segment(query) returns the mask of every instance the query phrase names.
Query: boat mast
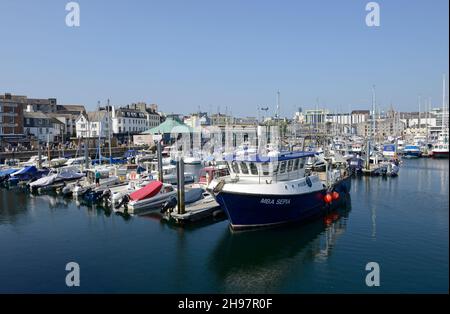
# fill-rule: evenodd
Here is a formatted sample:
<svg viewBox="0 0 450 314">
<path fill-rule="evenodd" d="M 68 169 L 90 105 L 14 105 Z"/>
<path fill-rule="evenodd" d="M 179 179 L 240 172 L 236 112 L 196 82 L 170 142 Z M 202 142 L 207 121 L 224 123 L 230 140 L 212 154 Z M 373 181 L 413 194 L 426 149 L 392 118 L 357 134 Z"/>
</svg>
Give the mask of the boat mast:
<svg viewBox="0 0 450 314">
<path fill-rule="evenodd" d="M 98 129 L 98 143 L 99 159 L 99 165 L 101 165 L 101 148 L 100 144 L 101 138 L 100 119 L 100 101 L 98 101 Z"/>
<path fill-rule="evenodd" d="M 446 131 L 445 130 L 445 126 L 444 122 L 445 116 L 445 84 L 446 78 L 444 73 L 443 75 L 443 82 L 442 99 L 442 132 Z"/>
<path fill-rule="evenodd" d="M 108 98 L 107 102 L 108 122 L 108 140 L 110 165 L 112 164 L 112 156 L 111 139 L 111 131 L 110 133 L 112 123 L 110 115 L 110 101 Z"/>
<path fill-rule="evenodd" d="M 371 135 L 374 140 L 375 138 L 375 106 L 376 98 L 375 89 L 375 85 L 373 85 L 372 88 L 372 130 Z"/>
<path fill-rule="evenodd" d="M 277 94 L 277 98 L 276 103 L 277 101 L 276 110 L 276 121 L 278 128 L 278 133 L 279 138 L 278 143 L 278 150 L 281 151 L 282 132 L 281 129 L 279 114 L 280 112 L 280 93 L 278 89 Z"/>
<path fill-rule="evenodd" d="M 421 119 L 421 95 L 419 95 L 418 98 L 419 113 L 418 118 L 418 125 L 419 131 L 420 133 Z"/>
</svg>

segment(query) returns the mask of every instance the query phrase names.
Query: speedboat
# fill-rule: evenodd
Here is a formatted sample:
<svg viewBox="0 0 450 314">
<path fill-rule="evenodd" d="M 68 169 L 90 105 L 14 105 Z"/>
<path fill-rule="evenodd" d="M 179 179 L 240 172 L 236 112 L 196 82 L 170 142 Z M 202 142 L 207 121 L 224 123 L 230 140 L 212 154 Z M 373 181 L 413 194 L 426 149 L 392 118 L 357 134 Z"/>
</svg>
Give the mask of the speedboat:
<svg viewBox="0 0 450 314">
<path fill-rule="evenodd" d="M 27 166 L 11 174 L 8 180 L 7 181 L 9 185 L 17 185 L 22 183 L 26 183 L 39 179 L 44 176 L 48 174 L 50 170 L 48 169 L 37 169 L 34 165 L 32 166 Z"/>
<path fill-rule="evenodd" d="M 176 195 L 176 189 L 170 184 L 164 184 L 159 181 L 152 181 L 144 187 L 128 195 L 125 195 L 123 200 L 120 202 L 119 206 L 114 207 L 116 210 L 123 206 L 127 208 L 128 213 L 136 213 L 145 211 L 149 211 L 159 209 L 169 200 Z"/>
<path fill-rule="evenodd" d="M 68 166 L 62 168 L 56 169 L 51 171 L 48 175 L 30 183 L 29 182 L 29 187 L 31 191 L 44 190 L 51 189 L 55 188 L 57 184 L 64 186 L 64 184 L 78 180 L 85 176 L 85 174 L 81 172 L 77 166 Z"/>
<path fill-rule="evenodd" d="M 113 208 L 119 208 L 121 207 L 121 203 L 124 199 L 125 196 L 148 185 L 152 180 L 148 178 L 144 179 L 139 179 L 138 181 L 132 180 L 131 180 L 125 185 L 110 187 L 108 192 L 109 196 L 108 200 L 110 204 L 112 204 Z"/>
<path fill-rule="evenodd" d="M 324 213 L 327 205 L 339 202 L 340 194 L 348 193 L 350 189 L 350 178 L 345 173 L 341 176 L 335 175 L 333 180 L 326 180 L 327 184 L 320 179 L 318 174 L 305 175 L 305 165 L 307 157 L 314 157 L 315 152 L 286 152 L 274 157 L 256 155 L 245 158 L 232 158 L 227 160 L 231 172 L 230 176 L 214 179 L 208 187 L 208 191 L 215 196 L 217 201 L 225 212 L 232 228 L 238 229 L 275 226 L 287 223 L 304 221 Z"/>
<path fill-rule="evenodd" d="M 86 192 L 91 191 L 96 188 L 106 188 L 120 183 L 119 177 L 114 175 L 110 175 L 110 168 L 100 168 L 96 169 L 90 169 L 86 170 L 86 179 L 79 181 L 74 184 L 66 186 L 63 190 L 63 194 L 67 195 L 71 194 L 76 197 L 84 195 Z M 99 184 L 95 184 L 95 178 L 96 172 L 100 172 L 100 177 Z"/>
</svg>

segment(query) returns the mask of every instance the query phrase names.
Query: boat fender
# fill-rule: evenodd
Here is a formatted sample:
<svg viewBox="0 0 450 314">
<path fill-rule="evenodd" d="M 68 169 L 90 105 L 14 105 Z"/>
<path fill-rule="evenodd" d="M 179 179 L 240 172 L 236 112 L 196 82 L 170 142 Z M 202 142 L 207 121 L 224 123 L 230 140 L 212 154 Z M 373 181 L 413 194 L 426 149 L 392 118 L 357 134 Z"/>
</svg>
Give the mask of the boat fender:
<svg viewBox="0 0 450 314">
<path fill-rule="evenodd" d="M 312 182 L 310 178 L 309 177 L 308 175 L 305 180 L 308 186 L 311 187 L 312 187 Z"/>
<path fill-rule="evenodd" d="M 224 180 L 220 180 L 218 184 L 214 187 L 213 192 L 215 193 L 219 193 L 223 188 L 225 184 L 225 181 Z"/>
</svg>

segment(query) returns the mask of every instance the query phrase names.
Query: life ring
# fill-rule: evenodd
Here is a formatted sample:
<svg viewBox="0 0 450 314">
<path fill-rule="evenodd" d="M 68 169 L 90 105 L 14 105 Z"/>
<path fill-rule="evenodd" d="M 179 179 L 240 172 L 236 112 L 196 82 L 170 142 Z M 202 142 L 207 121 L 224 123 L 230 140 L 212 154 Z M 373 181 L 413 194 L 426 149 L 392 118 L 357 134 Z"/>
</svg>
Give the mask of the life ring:
<svg viewBox="0 0 450 314">
<path fill-rule="evenodd" d="M 136 171 L 135 173 L 134 171 L 130 173 L 130 178 L 131 180 L 135 180 L 136 178 Z"/>
<path fill-rule="evenodd" d="M 306 184 L 310 187 L 312 187 L 312 182 L 310 178 L 308 177 L 310 176 L 306 176 L 306 180 L 305 178 Z"/>
</svg>

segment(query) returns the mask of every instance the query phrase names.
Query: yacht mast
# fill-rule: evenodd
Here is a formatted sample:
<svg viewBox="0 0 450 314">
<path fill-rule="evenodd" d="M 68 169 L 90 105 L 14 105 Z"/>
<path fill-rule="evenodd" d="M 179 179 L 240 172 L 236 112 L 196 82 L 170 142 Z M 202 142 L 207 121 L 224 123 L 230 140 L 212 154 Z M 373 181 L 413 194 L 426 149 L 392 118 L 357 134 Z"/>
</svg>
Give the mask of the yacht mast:
<svg viewBox="0 0 450 314">
<path fill-rule="evenodd" d="M 108 98 L 107 102 L 107 106 L 108 110 L 107 109 L 108 115 L 108 140 L 110 165 L 112 164 L 112 156 L 111 139 L 111 134 L 112 120 L 110 114 L 110 101 Z"/>
<path fill-rule="evenodd" d="M 445 117 L 445 96 L 446 88 L 445 83 L 446 85 L 446 78 L 444 73 L 443 76 L 443 82 L 442 99 L 442 132 L 446 131 L 445 130 L 445 125 L 444 121 Z"/>
</svg>

